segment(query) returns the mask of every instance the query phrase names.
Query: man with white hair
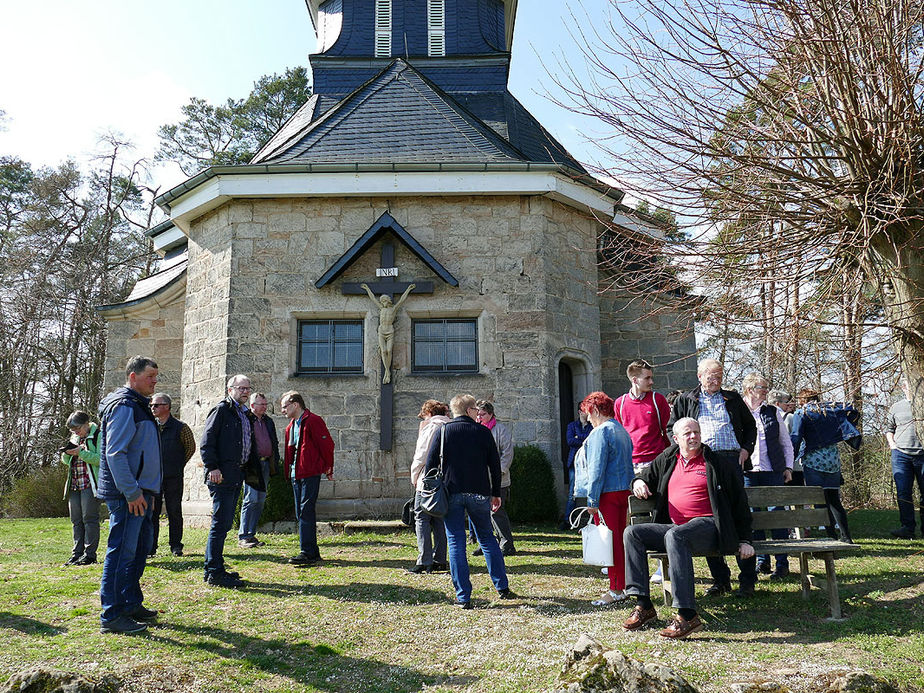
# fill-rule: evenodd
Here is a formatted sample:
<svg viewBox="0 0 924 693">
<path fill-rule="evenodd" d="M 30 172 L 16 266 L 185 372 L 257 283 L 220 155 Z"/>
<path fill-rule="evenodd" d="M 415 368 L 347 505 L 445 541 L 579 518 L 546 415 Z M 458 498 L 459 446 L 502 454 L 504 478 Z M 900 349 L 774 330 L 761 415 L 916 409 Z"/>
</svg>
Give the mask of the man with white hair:
<svg viewBox="0 0 924 693">
<path fill-rule="evenodd" d="M 261 490 L 265 490 L 253 444 L 253 416 L 246 405 L 251 392 L 251 383 L 247 376 L 240 374 L 230 378 L 227 384 L 227 397 L 209 412 L 201 442 L 201 456 L 206 472 L 206 483 L 213 502 L 212 518 L 205 551 L 204 580 L 207 584 L 237 589 L 243 585 L 238 573 L 226 569 L 223 553 L 226 536 L 232 525 L 245 474 Z"/>
<path fill-rule="evenodd" d="M 750 411 L 736 391 L 723 389 L 723 365 L 715 359 L 708 358 L 698 362 L 697 375 L 700 385 L 678 397 L 673 404 L 670 425 L 684 417 L 695 418 L 700 425 L 702 443 L 709 446 L 710 450 L 736 468 L 739 478 L 743 484 L 743 473 L 751 469 L 751 458 L 757 439 L 757 426 Z M 723 557 L 711 557 L 706 560 L 714 582 L 706 592 L 707 596 L 715 596 L 731 591 L 731 575 Z M 755 593 L 749 570 L 739 561 L 739 588 L 736 595 L 747 597 Z"/>
<path fill-rule="evenodd" d="M 665 450 L 633 479 L 631 491 L 638 498 L 656 497 L 654 522 L 628 526 L 624 533 L 626 560 L 626 594 L 637 597 L 638 603 L 622 626 L 627 630 L 638 630 L 658 617 L 650 598 L 647 551 L 667 552 L 669 573 L 673 588 L 673 605 L 679 612 L 659 634 L 667 639 L 682 639 L 703 627 L 695 609 L 692 559 L 694 555 L 736 552 L 742 560 L 755 556 L 751 541 L 751 514 L 744 488 L 736 467 L 701 443 L 699 423 L 694 418 L 684 417 L 675 422 L 672 430 L 675 444 Z"/>
</svg>

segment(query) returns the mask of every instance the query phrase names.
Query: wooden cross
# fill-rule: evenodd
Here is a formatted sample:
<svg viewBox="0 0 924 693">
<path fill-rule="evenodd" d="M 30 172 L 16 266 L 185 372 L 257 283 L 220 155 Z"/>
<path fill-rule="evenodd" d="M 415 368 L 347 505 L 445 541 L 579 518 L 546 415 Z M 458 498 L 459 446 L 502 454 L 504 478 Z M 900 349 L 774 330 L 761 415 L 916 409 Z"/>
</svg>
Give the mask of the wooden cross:
<svg viewBox="0 0 924 693">
<path fill-rule="evenodd" d="M 435 286 L 432 281 L 401 282 L 397 279 L 398 271 L 395 265 L 395 245 L 390 242 L 384 242 L 381 248 L 381 266 L 375 271 L 379 281 L 365 283 L 376 296 L 389 295 L 393 302 L 396 295 L 402 295 L 412 282 L 416 287 L 411 290 L 411 294 L 432 294 Z M 380 362 L 381 374 L 379 378 L 380 388 L 380 450 L 389 451 L 393 448 L 394 397 L 393 389 L 394 378 L 388 383 L 381 383 L 385 373 L 385 366 Z M 361 286 L 362 282 L 344 282 L 341 287 L 342 295 L 366 295 L 365 291 Z"/>
</svg>

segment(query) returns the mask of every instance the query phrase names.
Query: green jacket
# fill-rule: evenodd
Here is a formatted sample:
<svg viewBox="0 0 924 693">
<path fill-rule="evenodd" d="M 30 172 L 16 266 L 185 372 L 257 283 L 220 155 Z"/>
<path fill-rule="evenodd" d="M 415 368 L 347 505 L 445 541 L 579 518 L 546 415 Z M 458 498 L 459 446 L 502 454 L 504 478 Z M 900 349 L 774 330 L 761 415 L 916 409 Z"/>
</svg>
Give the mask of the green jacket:
<svg viewBox="0 0 924 693">
<path fill-rule="evenodd" d="M 65 453 L 61 453 L 61 463 L 68 465 L 68 473 L 64 489 L 64 500 L 67 500 L 69 492 L 72 475 L 71 467 L 75 458 L 78 458 L 87 464 L 90 481 L 90 486 L 95 496 L 96 492 L 99 471 L 100 457 L 98 446 L 99 429 L 96 423 L 90 423 L 89 432 L 84 442 L 88 445 L 86 450 L 80 450 L 76 456 Z"/>
</svg>

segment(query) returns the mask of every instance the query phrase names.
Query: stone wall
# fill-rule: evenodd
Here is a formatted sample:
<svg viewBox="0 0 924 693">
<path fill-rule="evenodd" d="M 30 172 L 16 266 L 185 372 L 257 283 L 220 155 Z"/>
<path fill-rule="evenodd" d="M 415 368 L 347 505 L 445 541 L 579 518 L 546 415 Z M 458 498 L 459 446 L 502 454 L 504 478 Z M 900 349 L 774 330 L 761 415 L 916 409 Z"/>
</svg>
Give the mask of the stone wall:
<svg viewBox="0 0 924 693">
<path fill-rule="evenodd" d="M 625 371 L 630 361 L 640 358 L 650 362 L 654 369 L 655 389 L 665 395 L 675 389 L 690 389 L 696 385 L 696 349 L 692 326 L 681 321 L 676 313 L 655 301 L 633 299 L 609 290 L 601 292 L 600 298 L 603 381 L 604 391 L 614 398 L 628 391 L 629 384 Z"/>
<path fill-rule="evenodd" d="M 277 398 L 289 388 L 302 392 L 311 409 L 326 419 L 336 443 L 335 481 L 322 483 L 319 513 L 323 516 L 391 514 L 412 492 L 407 476 L 418 429 L 417 412 L 422 401 L 434 397 L 445 400 L 462 391 L 495 400 L 498 417 L 511 423 L 517 444 L 531 443 L 546 449 L 554 463 L 558 456 L 557 358 L 566 353 L 586 360 L 589 371 L 599 374 L 600 340 L 596 301 L 595 222 L 540 196 L 438 198 L 234 200 L 193 225 L 190 242 L 183 385 L 184 412 L 199 438 L 207 410 L 224 395 L 224 379 L 238 371 L 250 375 L 254 389 L 265 391 L 272 402 L 270 412 L 283 429 Z M 386 210 L 461 282 L 457 289 L 444 283 L 401 243 L 395 245 L 400 281 L 429 280 L 436 284 L 433 295 L 411 295 L 397 317 L 393 365 L 395 389 L 394 450 L 379 451 L 379 361 L 376 340 L 378 313 L 366 296 L 342 296 L 340 281 L 373 281 L 380 256 L 379 242 L 332 284 L 319 290 L 313 284 Z M 298 318 L 362 318 L 365 332 L 364 372 L 361 376 L 295 377 L 296 324 Z M 479 374 L 436 376 L 410 373 L 410 320 L 428 317 L 472 317 L 478 323 Z M 201 484 L 190 496 L 206 498 Z"/>
<path fill-rule="evenodd" d="M 158 388 L 179 399 L 183 353 L 183 331 L 185 307 L 184 297 L 180 296 L 164 307 L 153 306 L 123 314 L 107 315 L 107 334 L 106 369 L 103 394 L 125 384 L 125 368 L 128 358 L 135 355 L 149 356 L 158 362 L 159 370 Z"/>
</svg>

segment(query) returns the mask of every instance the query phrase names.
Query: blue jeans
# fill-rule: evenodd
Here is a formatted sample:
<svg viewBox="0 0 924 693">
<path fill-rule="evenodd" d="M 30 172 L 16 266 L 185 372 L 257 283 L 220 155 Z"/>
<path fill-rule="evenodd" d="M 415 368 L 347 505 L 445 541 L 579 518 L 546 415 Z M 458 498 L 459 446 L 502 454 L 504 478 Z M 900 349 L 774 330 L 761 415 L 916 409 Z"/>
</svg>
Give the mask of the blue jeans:
<svg viewBox="0 0 924 693">
<path fill-rule="evenodd" d="M 746 488 L 751 487 L 784 486 L 783 472 L 765 471 L 753 471 L 744 474 L 744 484 Z M 765 554 L 742 560 L 742 565 L 753 571 L 753 580 L 756 584 L 756 565 L 770 566 L 770 556 Z M 789 572 L 788 556 L 784 554 L 775 554 L 775 573 L 784 574 Z M 784 529 L 771 530 L 771 537 L 776 540 L 784 540 L 788 538 L 788 530 Z M 753 539 L 766 539 L 766 532 L 762 530 L 754 530 L 752 535 Z M 771 507 L 767 510 L 774 511 L 780 509 L 776 507 Z"/>
<path fill-rule="evenodd" d="M 153 541 L 152 517 L 153 495 L 144 493 L 148 508 L 142 517 L 129 513 L 128 504 L 124 497 L 105 501 L 109 509 L 109 534 L 106 554 L 104 559 L 100 589 L 102 611 L 100 621 L 105 626 L 143 603 L 143 596 L 140 586 L 147 556 Z"/>
<path fill-rule="evenodd" d="M 458 602 L 470 602 L 472 588 L 469 567 L 466 554 L 466 530 L 465 519 L 466 511 L 475 531 L 476 536 L 485 557 L 488 571 L 496 589 L 500 591 L 508 588 L 508 582 L 503 555 L 495 537 L 491 518 L 490 497 L 471 493 L 458 493 L 449 495 L 449 508 L 444 520 L 447 538 L 449 564 Z"/>
<path fill-rule="evenodd" d="M 570 516 L 576 506 L 576 499 L 574 498 L 575 470 L 573 464 L 568 468 L 567 477 L 568 488 L 565 507 L 564 522 L 566 524 L 570 527 Z"/>
<path fill-rule="evenodd" d="M 239 531 L 239 539 L 254 539 L 261 514 L 265 504 L 266 492 L 258 490 L 244 483 L 242 506 Z M 262 460 L 261 464 L 264 487 L 268 484 L 269 476 L 269 460 Z"/>
<path fill-rule="evenodd" d="M 317 541 L 316 524 L 316 504 L 319 492 L 320 482 L 320 474 L 303 479 L 297 479 L 292 482 L 294 495 L 295 507 L 299 536 L 300 552 L 310 558 L 316 559 L 320 557 Z"/>
<path fill-rule="evenodd" d="M 204 574 L 206 579 L 211 575 L 220 575 L 226 572 L 223 555 L 224 546 L 227 534 L 232 527 L 238 499 L 241 488 L 241 483 L 233 484 L 224 483 L 218 484 L 206 483 L 213 502 L 211 523 L 206 544 Z"/>
<path fill-rule="evenodd" d="M 891 456 L 893 477 L 895 481 L 900 521 L 903 528 L 913 533 L 915 528 L 915 505 L 913 495 L 915 481 L 917 481 L 919 496 L 918 507 L 921 519 L 921 529 L 924 533 L 924 454 L 912 455 L 896 450 L 891 450 Z"/>
<path fill-rule="evenodd" d="M 665 552 L 668 557 L 669 577 L 673 591 L 673 607 L 695 609 L 693 556 L 719 551 L 720 539 L 714 516 L 694 518 L 682 525 L 650 523 L 644 523 L 627 527 L 623 535 L 626 564 L 626 593 L 632 596 L 650 597 L 647 551 Z"/>
</svg>

